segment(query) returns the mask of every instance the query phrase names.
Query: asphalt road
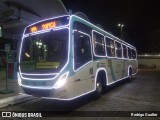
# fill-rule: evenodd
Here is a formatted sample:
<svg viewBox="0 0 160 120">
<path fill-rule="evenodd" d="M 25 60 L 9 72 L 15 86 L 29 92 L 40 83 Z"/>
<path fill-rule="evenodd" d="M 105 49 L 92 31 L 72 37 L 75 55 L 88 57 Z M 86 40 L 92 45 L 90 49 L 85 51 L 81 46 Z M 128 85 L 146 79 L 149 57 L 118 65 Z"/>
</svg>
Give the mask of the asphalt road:
<svg viewBox="0 0 160 120">
<path fill-rule="evenodd" d="M 103 119 L 112 120 L 130 120 L 128 119 L 137 120 L 160 120 L 160 118 L 158 117 L 120 117 L 121 115 L 124 116 L 132 113 L 129 111 L 131 111 L 135 113 L 145 113 L 149 111 L 153 112 L 154 111 L 160 111 L 160 71 L 139 71 L 137 75 L 134 76 L 133 80 L 129 82 L 127 79 L 123 81 L 119 82 L 114 85 L 110 86 L 106 92 L 97 100 L 93 100 L 93 96 L 92 94 L 84 96 L 78 99 L 71 101 L 63 101 L 49 100 L 37 98 L 21 103 L 15 105 L 11 105 L 7 107 L 3 108 L 0 108 L 0 111 L 16 111 L 20 112 L 31 111 L 49 111 L 51 112 L 46 112 L 46 114 L 53 117 L 48 117 L 45 119 L 49 120 L 54 118 L 54 120 L 57 119 L 57 120 L 62 119 L 67 120 L 74 119 L 78 120 L 81 119 L 85 119 L 94 120 L 92 119 L 101 120 L 105 120 Z M 12 118 L 2 118 L 6 120 L 7 120 Z M 108 113 L 110 117 L 106 117 L 107 115 Z M 16 119 L 23 119 L 21 118 L 13 118 Z M 63 111 L 61 112 L 56 112 L 58 111 Z M 111 117 L 115 115 L 116 117 Z M 27 118 L 25 119 L 29 119 L 31 118 Z M 68 111 L 70 112 L 65 112 Z M 128 111 L 130 112 L 125 112 Z"/>
</svg>

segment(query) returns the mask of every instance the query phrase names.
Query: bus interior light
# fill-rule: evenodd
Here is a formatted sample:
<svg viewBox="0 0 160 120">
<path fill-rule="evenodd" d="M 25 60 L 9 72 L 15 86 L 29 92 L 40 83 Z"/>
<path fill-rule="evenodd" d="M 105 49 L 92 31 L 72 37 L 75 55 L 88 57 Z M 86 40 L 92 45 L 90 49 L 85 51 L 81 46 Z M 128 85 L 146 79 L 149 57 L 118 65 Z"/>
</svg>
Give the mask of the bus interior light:
<svg viewBox="0 0 160 120">
<path fill-rule="evenodd" d="M 54 87 L 56 89 L 61 88 L 66 82 L 69 72 L 67 72 L 63 74 L 55 84 Z"/>
</svg>

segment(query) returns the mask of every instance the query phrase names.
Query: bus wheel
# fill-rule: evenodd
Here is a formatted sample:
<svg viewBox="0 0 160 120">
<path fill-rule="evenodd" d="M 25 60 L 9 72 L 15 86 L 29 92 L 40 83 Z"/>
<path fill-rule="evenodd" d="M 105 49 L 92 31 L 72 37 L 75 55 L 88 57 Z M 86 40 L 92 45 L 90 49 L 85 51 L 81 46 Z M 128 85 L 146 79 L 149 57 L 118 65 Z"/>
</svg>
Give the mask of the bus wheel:
<svg viewBox="0 0 160 120">
<path fill-rule="evenodd" d="M 94 98 L 96 99 L 100 98 L 100 97 L 102 94 L 102 88 L 103 90 L 102 85 L 102 83 L 99 79 L 96 84 L 96 88 L 95 92 L 94 96 L 95 94 Z"/>
</svg>

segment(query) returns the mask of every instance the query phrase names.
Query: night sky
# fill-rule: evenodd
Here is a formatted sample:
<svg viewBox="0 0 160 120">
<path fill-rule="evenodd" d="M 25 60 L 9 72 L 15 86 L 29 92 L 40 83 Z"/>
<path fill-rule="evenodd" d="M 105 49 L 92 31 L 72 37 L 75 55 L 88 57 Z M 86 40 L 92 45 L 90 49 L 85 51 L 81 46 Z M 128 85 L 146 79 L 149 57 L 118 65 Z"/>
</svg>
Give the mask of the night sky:
<svg viewBox="0 0 160 120">
<path fill-rule="evenodd" d="M 73 14 L 76 12 L 80 11 L 86 14 L 90 20 L 93 24 L 101 24 L 105 30 L 109 32 L 118 37 L 120 37 L 120 28 L 118 27 L 118 23 L 120 23 L 124 24 L 123 32 L 125 41 L 128 42 L 133 45 L 137 48 L 139 53 L 150 52 L 148 48 L 150 43 L 149 42 L 151 39 L 153 29 L 154 30 L 160 30 L 160 5 L 158 1 L 152 0 L 61 0 L 67 9 L 67 10 L 71 9 Z"/>
</svg>

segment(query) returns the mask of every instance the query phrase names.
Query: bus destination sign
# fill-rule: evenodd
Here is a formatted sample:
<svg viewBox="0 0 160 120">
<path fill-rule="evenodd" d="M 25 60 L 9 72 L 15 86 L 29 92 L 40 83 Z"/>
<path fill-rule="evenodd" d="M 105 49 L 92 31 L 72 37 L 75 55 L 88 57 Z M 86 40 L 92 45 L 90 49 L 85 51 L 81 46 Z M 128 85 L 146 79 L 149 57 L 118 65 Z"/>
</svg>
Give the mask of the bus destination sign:
<svg viewBox="0 0 160 120">
<path fill-rule="evenodd" d="M 49 19 L 35 24 L 26 28 L 25 34 L 32 33 L 43 30 L 51 29 L 57 27 L 64 26 L 69 24 L 69 16 L 66 16 L 62 17 L 53 19 Z"/>
</svg>

